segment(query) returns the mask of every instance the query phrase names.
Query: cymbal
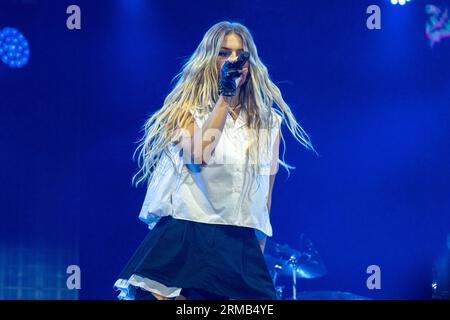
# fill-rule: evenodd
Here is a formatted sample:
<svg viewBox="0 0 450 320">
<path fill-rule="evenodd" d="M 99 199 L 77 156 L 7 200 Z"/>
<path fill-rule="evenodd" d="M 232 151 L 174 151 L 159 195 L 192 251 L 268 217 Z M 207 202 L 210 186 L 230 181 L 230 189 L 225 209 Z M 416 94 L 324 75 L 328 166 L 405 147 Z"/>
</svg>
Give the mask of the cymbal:
<svg viewBox="0 0 450 320">
<path fill-rule="evenodd" d="M 298 278 L 309 279 L 323 277 L 327 272 L 326 268 L 317 251 L 313 250 L 308 250 L 308 252 L 302 252 L 293 249 L 286 245 L 268 243 L 266 248 L 267 252 L 266 257 L 266 262 L 270 270 L 276 266 L 275 272 L 282 276 L 288 276 L 292 277 L 294 269 Z"/>
</svg>

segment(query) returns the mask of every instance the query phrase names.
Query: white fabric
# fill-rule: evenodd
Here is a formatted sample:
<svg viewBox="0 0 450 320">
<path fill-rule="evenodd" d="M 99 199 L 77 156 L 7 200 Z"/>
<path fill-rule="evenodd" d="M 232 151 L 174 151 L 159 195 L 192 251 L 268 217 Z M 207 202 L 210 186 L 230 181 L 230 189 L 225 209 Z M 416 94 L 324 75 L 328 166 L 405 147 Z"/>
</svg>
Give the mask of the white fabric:
<svg viewBox="0 0 450 320">
<path fill-rule="evenodd" d="M 270 179 L 269 175 L 272 164 L 272 147 L 281 124 L 281 116 L 272 110 L 276 125 L 269 130 L 261 131 L 259 135 L 270 134 L 272 145 L 268 153 L 261 152 L 262 170 L 255 173 L 248 164 L 249 160 L 246 151 L 248 147 L 248 129 L 246 125 L 246 113 L 243 108 L 235 122 L 228 114 L 225 125 L 211 160 L 204 166 L 196 166 L 200 169 L 198 173 L 187 167 L 175 148 L 169 149 L 175 163 L 171 162 L 167 155 L 163 155 L 159 170 L 148 187 L 146 195 L 139 218 L 148 224 L 151 230 L 161 216 L 171 215 L 175 218 L 213 224 L 224 224 L 249 227 L 254 228 L 258 239 L 263 239 L 267 236 L 272 236 L 272 231 L 267 204 Z M 193 115 L 197 124 L 200 129 L 210 114 L 202 116 L 197 112 Z M 179 176 L 176 171 L 181 173 Z"/>
<path fill-rule="evenodd" d="M 166 216 L 172 214 L 172 207 L 171 198 L 176 186 L 177 178 L 175 170 L 176 167 L 180 167 L 181 159 L 176 153 L 176 148 L 173 146 L 169 146 L 168 150 L 163 154 L 158 162 L 152 177 L 147 187 L 147 191 L 145 197 L 139 216 L 139 219 L 148 224 L 150 230 L 153 228 L 162 216 Z M 174 160 L 176 164 L 172 164 Z"/>
<path fill-rule="evenodd" d="M 248 146 L 248 129 L 245 124 L 246 113 L 243 108 L 235 122 L 228 114 L 220 140 L 216 147 L 211 161 L 205 166 L 186 166 L 179 154 L 177 147 L 172 146 L 168 148 L 168 152 L 162 155 L 152 179 L 148 185 L 146 195 L 139 216 L 141 220 L 148 224 L 149 230 L 153 228 L 161 217 L 170 215 L 175 218 L 213 224 L 224 224 L 249 227 L 254 228 L 258 240 L 264 239 L 268 236 L 272 236 L 272 231 L 267 204 L 270 179 L 269 175 L 273 159 L 273 144 L 280 129 L 282 117 L 274 112 L 275 126 L 262 134 L 269 133 L 271 137 L 271 144 L 269 153 L 261 153 L 262 170 L 256 173 L 250 170 L 246 153 Z M 118 279 L 114 285 L 115 290 L 121 290 L 118 299 L 133 300 L 136 287 L 168 297 L 177 297 L 180 293 L 182 288 L 168 287 L 156 281 L 133 274 L 129 279 Z M 194 117 L 198 127 L 202 127 L 209 114 L 202 116 L 197 112 Z M 193 171 L 194 167 L 198 169 Z"/>
<path fill-rule="evenodd" d="M 134 300 L 135 298 L 136 286 L 144 290 L 158 294 L 162 296 L 170 298 L 174 298 L 180 295 L 182 289 L 174 287 L 168 287 L 156 281 L 143 277 L 134 274 L 127 280 L 123 279 L 119 279 L 115 282 L 114 287 L 116 290 L 120 290 L 120 294 L 117 296 L 121 300 Z"/>
</svg>

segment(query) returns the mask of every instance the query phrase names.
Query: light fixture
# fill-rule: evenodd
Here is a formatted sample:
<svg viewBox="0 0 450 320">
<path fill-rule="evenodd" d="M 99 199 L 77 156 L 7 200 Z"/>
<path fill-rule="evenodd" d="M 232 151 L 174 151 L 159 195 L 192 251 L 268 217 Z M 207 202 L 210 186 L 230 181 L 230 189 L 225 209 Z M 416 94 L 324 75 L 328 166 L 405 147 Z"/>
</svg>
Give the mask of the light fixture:
<svg viewBox="0 0 450 320">
<path fill-rule="evenodd" d="M 408 2 L 412 1 L 410 0 L 390 0 L 391 4 L 396 5 L 398 4 L 403 6 L 404 5 Z"/>
<path fill-rule="evenodd" d="M 22 33 L 16 29 L 11 27 L 7 27 L 0 30 L 0 57 L 1 61 L 7 65 L 12 68 L 22 68 L 28 63 L 30 55 L 30 50 L 28 42 Z"/>
</svg>

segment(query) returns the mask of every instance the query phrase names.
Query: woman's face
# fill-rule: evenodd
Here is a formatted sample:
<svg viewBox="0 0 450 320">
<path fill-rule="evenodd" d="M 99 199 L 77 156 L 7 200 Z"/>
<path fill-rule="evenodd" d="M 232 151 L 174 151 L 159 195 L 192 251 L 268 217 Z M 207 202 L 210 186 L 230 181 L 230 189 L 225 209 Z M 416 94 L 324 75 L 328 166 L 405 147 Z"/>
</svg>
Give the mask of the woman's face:
<svg viewBox="0 0 450 320">
<path fill-rule="evenodd" d="M 223 64 L 226 60 L 235 61 L 238 57 L 241 52 L 244 51 L 241 37 L 239 35 L 232 33 L 228 33 L 230 34 L 226 35 L 220 49 L 218 58 L 217 59 L 217 67 L 219 71 L 219 79 L 221 76 L 221 69 Z M 242 69 L 243 72 L 238 87 L 240 87 L 244 83 L 246 78 L 247 78 L 249 62 L 247 61 L 244 65 Z"/>
</svg>

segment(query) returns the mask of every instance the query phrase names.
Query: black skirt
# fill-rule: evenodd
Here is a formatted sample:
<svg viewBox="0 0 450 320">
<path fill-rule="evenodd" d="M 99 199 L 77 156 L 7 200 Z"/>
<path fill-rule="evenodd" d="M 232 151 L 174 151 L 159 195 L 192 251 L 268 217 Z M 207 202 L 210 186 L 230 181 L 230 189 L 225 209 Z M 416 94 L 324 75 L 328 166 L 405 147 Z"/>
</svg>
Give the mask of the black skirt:
<svg viewBox="0 0 450 320">
<path fill-rule="evenodd" d="M 226 225 L 202 223 L 165 216 L 161 218 L 139 246 L 120 274 L 113 288 L 121 291 L 119 299 L 134 299 L 134 293 L 136 288 L 159 293 L 158 288 L 161 284 L 167 288 L 194 289 L 198 289 L 231 299 L 245 300 L 262 299 L 277 300 L 276 292 L 253 228 Z M 153 286 L 158 290 L 153 290 Z"/>
</svg>

